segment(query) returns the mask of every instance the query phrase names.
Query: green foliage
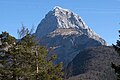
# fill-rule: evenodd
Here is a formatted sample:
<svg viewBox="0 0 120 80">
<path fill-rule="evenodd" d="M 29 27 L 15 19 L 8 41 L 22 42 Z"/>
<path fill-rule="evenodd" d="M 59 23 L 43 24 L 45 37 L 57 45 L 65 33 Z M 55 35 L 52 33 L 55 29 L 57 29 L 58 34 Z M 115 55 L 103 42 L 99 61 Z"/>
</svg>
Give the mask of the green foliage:
<svg viewBox="0 0 120 80">
<path fill-rule="evenodd" d="M 10 33 L 4 32 L 3 31 L 1 35 L 0 33 L 0 38 L 3 45 L 5 46 L 6 42 L 7 42 L 7 44 L 11 45 L 12 43 L 13 45 L 16 39 L 13 37 L 8 34 Z"/>
<path fill-rule="evenodd" d="M 48 59 L 48 52 L 46 48 L 38 45 L 35 41 L 34 35 L 28 34 L 30 32 L 24 28 L 20 31 L 21 39 L 17 41 L 16 41 L 14 37 L 10 36 L 8 33 L 4 32 L 1 34 L 0 35 L 0 36 L 2 43 L 7 43 L 7 45 L 5 47 L 4 44 L 2 44 L 0 49 L 0 53 L 4 54 L 5 55 L 0 55 L 0 73 L 0 80 L 18 80 L 16 79 L 23 80 L 64 80 L 62 79 L 63 75 L 62 68 L 62 63 L 61 63 L 54 65 L 52 61 L 56 59 L 56 56 L 54 55 L 49 58 L 51 59 Z M 5 48 L 6 47 L 9 49 L 7 50 L 1 50 Z M 24 34 L 24 36 L 21 35 Z M 21 33 L 24 32 L 26 33 Z"/>
<path fill-rule="evenodd" d="M 112 64 L 112 68 L 116 69 L 115 70 L 115 72 L 117 76 L 117 80 L 120 80 L 120 65 L 115 65 L 113 62 Z M 117 40 L 116 44 L 117 43 L 116 45 L 113 44 L 114 49 L 118 52 L 119 56 L 120 54 L 120 40 Z M 119 32 L 120 34 L 120 31 Z M 120 38 L 120 35 L 119 36 Z"/>
</svg>

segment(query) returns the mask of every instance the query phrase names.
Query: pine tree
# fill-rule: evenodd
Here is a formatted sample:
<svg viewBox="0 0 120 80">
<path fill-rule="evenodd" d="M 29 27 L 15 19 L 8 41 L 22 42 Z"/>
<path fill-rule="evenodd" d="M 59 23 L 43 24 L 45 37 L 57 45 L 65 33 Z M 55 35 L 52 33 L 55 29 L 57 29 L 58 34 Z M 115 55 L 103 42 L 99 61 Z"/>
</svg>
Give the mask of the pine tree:
<svg viewBox="0 0 120 80">
<path fill-rule="evenodd" d="M 11 36 L 6 32 L 2 32 L 2 34 L 0 34 L 0 43 L 1 41 L 0 50 L 0 76 L 1 80 L 7 80 L 11 78 L 11 68 L 10 70 L 11 65 L 10 62 L 12 61 L 9 61 L 13 58 L 13 54 L 9 54 L 9 48 L 11 48 L 15 43 L 15 38 Z"/>
<path fill-rule="evenodd" d="M 112 64 L 112 68 L 116 69 L 115 70 L 115 72 L 117 76 L 117 80 L 120 80 L 120 65 L 115 65 L 113 62 Z M 120 40 L 117 40 L 116 45 L 113 44 L 114 49 L 116 50 L 119 55 L 120 55 Z M 119 32 L 120 34 L 120 31 Z M 120 38 L 120 35 L 119 36 Z"/>
<path fill-rule="evenodd" d="M 25 56 L 24 60 L 25 58 L 25 60 L 21 62 L 24 62 L 25 66 L 26 67 L 24 67 L 26 71 L 23 73 L 27 73 L 26 74 L 30 80 L 32 77 L 32 80 L 34 79 L 37 80 L 62 80 L 63 72 L 61 72 L 62 70 L 62 63 L 60 63 L 56 65 L 53 64 L 53 60 L 57 59 L 56 58 L 56 57 L 57 56 L 53 55 L 50 57 L 48 57 L 48 52 L 46 48 L 38 45 L 38 44 L 33 35 L 31 35 L 31 30 L 29 33 L 28 29 L 23 28 L 20 32 L 25 33 L 23 34 L 27 34 L 23 36 L 21 40 L 18 44 L 21 45 L 22 52 Z"/>
<path fill-rule="evenodd" d="M 11 36 L 6 36 L 5 34 L 6 38 L 3 38 L 4 36 L 1 37 L 2 34 L 3 36 L 3 32 L 0 36 L 1 40 L 2 38 L 1 42 L 4 43 L 8 43 L 7 48 L 8 46 L 8 50 L 4 51 L 1 50 L 0 52 L 5 53 L 5 54 L 2 58 L 2 55 L 0 55 L 1 65 L 3 66 L 0 66 L 0 79 L 3 80 L 18 80 L 16 79 L 23 80 L 62 80 L 63 75 L 62 68 L 62 63 L 57 64 L 53 64 L 53 62 L 56 58 L 56 55 L 48 56 L 48 52 L 46 48 L 41 46 L 36 42 L 35 37 L 31 34 L 31 30 L 29 33 L 29 30 L 23 27 L 22 29 L 18 31 L 21 38 L 18 40 L 17 41 Z M 3 46 L 3 44 L 2 43 L 2 48 Z M 6 34 L 8 35 L 8 33 Z"/>
</svg>

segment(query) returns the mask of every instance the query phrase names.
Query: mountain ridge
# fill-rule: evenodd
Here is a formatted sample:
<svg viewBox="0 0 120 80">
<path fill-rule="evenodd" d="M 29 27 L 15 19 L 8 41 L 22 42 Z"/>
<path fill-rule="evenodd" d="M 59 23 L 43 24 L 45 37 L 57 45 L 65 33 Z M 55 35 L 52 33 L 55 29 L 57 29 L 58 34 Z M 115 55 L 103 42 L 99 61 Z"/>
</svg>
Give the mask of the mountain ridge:
<svg viewBox="0 0 120 80">
<path fill-rule="evenodd" d="M 99 35 L 96 34 L 93 30 L 88 27 L 85 23 L 78 15 L 67 9 L 63 9 L 63 8 L 56 6 L 58 7 L 53 8 L 53 10 L 49 11 L 48 14 L 47 13 L 45 17 L 38 26 L 37 30 L 36 31 L 37 38 L 38 36 L 39 38 L 44 36 L 54 31 L 55 33 L 55 30 L 57 34 L 58 33 L 58 29 L 66 29 L 70 29 L 75 31 L 75 33 L 82 33 L 87 35 L 91 38 L 93 38 L 100 41 L 105 44 L 105 41 L 101 39 Z M 59 31 L 60 34 L 60 30 Z M 67 35 L 66 33 L 65 35 Z"/>
<path fill-rule="evenodd" d="M 53 51 L 50 53 L 52 54 L 54 53 L 58 55 L 58 60 L 55 62 L 61 62 L 61 61 L 67 64 L 79 53 L 79 51 L 85 48 L 97 46 L 103 45 L 107 45 L 106 41 L 96 34 L 93 30 L 88 27 L 85 23 L 78 15 L 67 9 L 64 9 L 60 7 L 55 7 L 54 9 L 48 12 L 48 14 L 46 14 L 45 19 L 44 17 L 39 25 L 38 26 L 35 35 L 39 40 L 40 38 L 40 44 L 47 47 L 49 50 L 49 48 L 53 48 Z"/>
</svg>

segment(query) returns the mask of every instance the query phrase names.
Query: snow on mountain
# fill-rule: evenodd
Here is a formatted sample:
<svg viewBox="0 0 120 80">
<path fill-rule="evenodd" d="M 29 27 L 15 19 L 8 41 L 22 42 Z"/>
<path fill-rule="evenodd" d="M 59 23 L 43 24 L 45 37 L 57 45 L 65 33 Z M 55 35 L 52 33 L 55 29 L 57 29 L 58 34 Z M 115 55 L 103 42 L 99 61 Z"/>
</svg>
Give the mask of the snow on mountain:
<svg viewBox="0 0 120 80">
<path fill-rule="evenodd" d="M 78 15 L 67 9 L 64 9 L 58 6 L 56 6 L 50 11 L 48 13 L 38 26 L 35 34 L 37 38 L 41 39 L 40 40 L 40 44 L 49 47 L 55 47 L 54 51 L 53 52 L 57 53 L 58 57 L 59 56 L 58 60 L 59 58 L 58 62 L 61 61 L 66 61 L 63 59 L 67 59 L 67 63 L 68 62 L 74 58 L 76 54 L 78 54 L 81 49 L 94 46 L 105 45 L 107 44 L 106 41 L 96 34 L 93 30 L 88 27 L 82 19 Z"/>
<path fill-rule="evenodd" d="M 97 40 L 104 44 L 106 43 L 93 31 L 93 30 L 88 27 L 85 23 L 78 15 L 67 9 L 62 9 L 61 7 L 57 6 L 55 7 L 54 8 L 54 9 L 48 12 L 48 13 L 38 26 L 37 30 L 36 31 L 37 38 L 38 36 L 39 38 L 44 36 L 50 33 L 52 34 L 52 33 L 54 34 L 50 36 L 52 36 L 56 34 L 66 35 L 77 34 L 85 34 L 89 36 L 89 37 Z M 65 29 L 69 29 L 69 31 L 67 30 L 63 33 L 64 28 Z"/>
</svg>

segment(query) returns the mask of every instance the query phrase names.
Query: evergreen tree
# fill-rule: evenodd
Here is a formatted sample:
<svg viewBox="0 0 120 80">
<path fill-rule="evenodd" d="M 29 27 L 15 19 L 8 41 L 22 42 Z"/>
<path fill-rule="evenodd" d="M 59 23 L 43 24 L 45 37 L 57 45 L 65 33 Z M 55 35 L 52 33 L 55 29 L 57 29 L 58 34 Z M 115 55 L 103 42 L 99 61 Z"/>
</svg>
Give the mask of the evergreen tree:
<svg viewBox="0 0 120 80">
<path fill-rule="evenodd" d="M 117 80 L 120 80 L 120 65 L 115 65 L 113 62 L 112 64 L 112 68 L 116 69 L 115 70 L 115 72 L 117 76 Z M 120 55 L 120 40 L 117 40 L 116 45 L 113 44 L 114 49 L 116 50 L 119 55 Z M 119 32 L 120 34 L 120 31 Z M 120 38 L 120 35 L 119 36 Z"/>
<path fill-rule="evenodd" d="M 2 58 L 2 55 L 0 55 L 1 65 L 3 66 L 0 66 L 0 79 L 3 80 L 15 80 L 19 79 L 20 80 L 62 80 L 63 73 L 62 70 L 62 63 L 60 63 L 56 65 L 53 64 L 53 60 L 57 59 L 55 55 L 49 56 L 48 57 L 48 52 L 46 48 L 41 46 L 39 46 L 34 37 L 28 29 L 25 29 L 24 26 L 20 32 L 20 30 L 18 31 L 21 38 L 22 39 L 20 39 L 16 41 L 15 42 L 15 38 L 7 36 L 5 39 L 1 40 L 2 43 L 7 42 L 9 47 L 7 48 L 9 49 L 4 52 L 1 50 L 0 52 L 5 53 L 5 54 Z M 4 33 L 0 34 L 3 35 L 3 34 Z M 3 45 L 2 46 L 3 48 Z"/>
<path fill-rule="evenodd" d="M 6 32 L 2 32 L 2 34 L 0 34 L 0 43 L 1 41 L 0 50 L 0 79 L 3 80 L 7 80 L 11 78 L 10 74 L 11 76 L 11 68 L 10 70 L 11 64 L 10 64 L 12 57 L 13 59 L 13 54 L 10 54 L 9 51 L 9 47 L 10 49 L 13 45 L 14 47 L 15 42 L 16 42 L 15 38 L 11 36 Z"/>
</svg>

